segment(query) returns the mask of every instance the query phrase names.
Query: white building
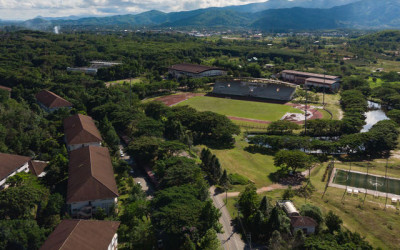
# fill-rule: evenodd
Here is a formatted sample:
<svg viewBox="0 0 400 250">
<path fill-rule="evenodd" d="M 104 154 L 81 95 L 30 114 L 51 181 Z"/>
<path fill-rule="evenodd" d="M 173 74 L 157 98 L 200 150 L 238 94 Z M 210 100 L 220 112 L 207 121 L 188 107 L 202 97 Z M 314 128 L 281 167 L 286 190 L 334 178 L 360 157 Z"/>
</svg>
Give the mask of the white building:
<svg viewBox="0 0 400 250">
<path fill-rule="evenodd" d="M 116 250 L 118 249 L 118 237 L 117 232 L 120 222 L 112 221 L 84 220 L 63 220 L 49 236 L 40 249 L 43 250 L 95 250 L 99 249 Z"/>
<path fill-rule="evenodd" d="M 67 146 L 68 151 L 76 150 L 76 149 L 89 146 L 101 146 L 102 138 L 92 118 L 88 116 L 80 114 L 77 114 L 64 119 L 64 127 L 65 139 Z"/>
<path fill-rule="evenodd" d="M 227 72 L 219 68 L 201 65 L 182 63 L 184 64 L 180 64 L 172 65 L 172 66 L 168 68 L 168 72 L 173 76 L 176 78 L 182 77 L 183 76 L 196 78 L 205 77 L 209 77 L 225 75 L 227 74 Z"/>
<path fill-rule="evenodd" d="M 31 159 L 31 157 L 2 153 L 0 153 L 0 189 L 3 189 L 8 187 L 6 184 L 7 179 L 16 174 L 22 172 L 29 172 L 29 162 Z"/>
<path fill-rule="evenodd" d="M 80 218 L 90 218 L 96 211 L 96 209 L 100 208 L 104 209 L 106 213 L 110 212 L 110 209 L 116 206 L 118 199 L 118 191 L 114 176 L 113 168 L 111 163 L 111 159 L 107 148 L 103 147 L 90 146 L 78 149 L 70 152 L 69 171 L 67 194 L 67 205 L 72 216 Z"/>
</svg>

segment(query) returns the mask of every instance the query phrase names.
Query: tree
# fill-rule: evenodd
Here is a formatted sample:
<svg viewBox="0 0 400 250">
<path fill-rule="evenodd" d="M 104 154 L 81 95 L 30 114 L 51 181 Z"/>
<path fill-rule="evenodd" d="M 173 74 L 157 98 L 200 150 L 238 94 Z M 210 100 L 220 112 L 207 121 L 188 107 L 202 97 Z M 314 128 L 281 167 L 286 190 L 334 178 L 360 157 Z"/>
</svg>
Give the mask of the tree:
<svg viewBox="0 0 400 250">
<path fill-rule="evenodd" d="M 117 151 L 118 149 L 119 141 L 120 141 L 118 136 L 112 124 L 108 119 L 106 115 L 102 121 L 100 125 L 100 129 L 102 133 L 102 136 L 104 140 L 107 144 L 113 151 Z"/>
<path fill-rule="evenodd" d="M 46 238 L 46 229 L 40 228 L 37 224 L 35 220 L 0 220 L 0 249 L 39 249 L 45 240 Z"/>
<path fill-rule="evenodd" d="M 158 154 L 158 152 L 159 146 L 162 140 L 160 138 L 143 136 L 138 138 L 137 138 L 130 143 L 127 149 L 127 153 L 134 157 L 135 161 L 136 161 L 140 164 L 147 164 L 155 159 L 155 158 Z"/>
<path fill-rule="evenodd" d="M 238 203 L 240 210 L 240 211 L 243 215 L 246 221 L 254 212 L 256 212 L 257 211 L 259 204 L 258 198 L 256 190 L 257 190 L 254 184 L 251 184 L 246 186 L 245 190 L 239 194 L 239 198 Z"/>
<path fill-rule="evenodd" d="M 305 153 L 301 151 L 297 150 L 291 150 L 293 151 L 285 150 L 280 150 L 274 157 L 274 165 L 278 167 L 280 167 L 286 171 L 292 170 L 294 172 L 299 169 L 305 169 L 311 166 L 311 158 Z"/>
<path fill-rule="evenodd" d="M 316 229 L 317 233 L 320 230 L 324 221 L 324 219 L 321 211 L 320 208 L 311 204 L 306 204 L 302 206 L 300 210 L 300 214 L 303 216 L 307 216 L 314 219 L 318 224 L 317 228 Z"/>
<path fill-rule="evenodd" d="M 285 189 L 283 194 L 282 197 L 283 200 L 289 200 L 295 196 L 295 194 L 291 186 L 290 186 L 286 189 Z"/>
<path fill-rule="evenodd" d="M 212 228 L 208 229 L 205 234 L 200 240 L 199 243 L 199 248 L 203 250 L 218 250 L 220 247 L 220 243 L 217 237 L 217 232 Z"/>
<path fill-rule="evenodd" d="M 325 217 L 325 223 L 327 227 L 329 232 L 332 234 L 336 231 L 340 231 L 341 229 L 341 225 L 343 222 L 340 217 L 335 214 L 331 211 L 329 211 L 327 215 Z"/>
<path fill-rule="evenodd" d="M 46 173 L 46 174 L 43 178 L 44 184 L 45 182 L 47 186 L 54 186 L 60 183 L 66 179 L 68 174 L 68 159 L 62 154 L 58 154 L 53 158 L 45 169 Z"/>
<path fill-rule="evenodd" d="M 264 216 L 268 217 L 269 215 L 269 202 L 267 197 L 265 196 L 264 195 L 260 203 L 259 210 L 262 212 Z"/>
<path fill-rule="evenodd" d="M 269 240 L 268 249 L 274 250 L 278 250 L 282 249 L 281 243 L 282 239 L 279 231 L 278 230 L 274 230 L 276 231 L 273 231 L 272 235 Z"/>
<path fill-rule="evenodd" d="M 300 128 L 301 127 L 297 124 L 289 121 L 283 120 L 278 120 L 280 121 L 275 121 L 269 124 L 267 131 L 270 134 L 277 135 L 292 134 L 293 130 L 296 130 Z"/>
<path fill-rule="evenodd" d="M 219 185 L 220 185 L 225 189 L 223 190 L 227 190 L 228 189 L 230 184 L 226 169 L 224 169 L 223 173 L 220 179 L 219 180 Z"/>
</svg>

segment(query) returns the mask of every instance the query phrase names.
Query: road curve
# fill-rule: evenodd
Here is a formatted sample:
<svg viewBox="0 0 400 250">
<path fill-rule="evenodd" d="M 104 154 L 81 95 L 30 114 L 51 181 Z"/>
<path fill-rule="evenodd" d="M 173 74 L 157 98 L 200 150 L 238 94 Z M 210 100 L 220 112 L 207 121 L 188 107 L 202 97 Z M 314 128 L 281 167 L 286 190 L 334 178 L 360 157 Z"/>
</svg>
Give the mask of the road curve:
<svg viewBox="0 0 400 250">
<path fill-rule="evenodd" d="M 228 250 L 240 250 L 245 249 L 245 244 L 238 233 L 236 233 L 232 225 L 231 217 L 223 201 L 223 194 L 215 194 L 215 187 L 211 186 L 209 190 L 215 207 L 219 209 L 222 215 L 220 219 L 220 223 L 222 224 L 224 233 L 217 234 L 223 248 L 223 249 Z"/>
</svg>

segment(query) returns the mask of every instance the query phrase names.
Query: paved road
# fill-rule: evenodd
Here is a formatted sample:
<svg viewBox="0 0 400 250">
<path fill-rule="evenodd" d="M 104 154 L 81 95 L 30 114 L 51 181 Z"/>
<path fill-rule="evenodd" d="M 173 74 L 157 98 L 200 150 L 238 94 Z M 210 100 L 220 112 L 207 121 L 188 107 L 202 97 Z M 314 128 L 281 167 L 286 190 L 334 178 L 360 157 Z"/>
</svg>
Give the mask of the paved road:
<svg viewBox="0 0 400 250">
<path fill-rule="evenodd" d="M 231 223 L 231 218 L 229 213 L 223 201 L 223 194 L 215 195 L 215 186 L 211 186 L 209 191 L 215 207 L 216 207 L 221 211 L 222 215 L 220 219 L 220 223 L 222 224 L 224 233 L 218 234 L 218 237 L 221 242 L 221 244 L 225 250 L 240 250 L 245 249 L 245 244 L 242 240 L 239 234 L 235 232 L 233 227 Z"/>
<path fill-rule="evenodd" d="M 133 178 L 134 178 L 135 183 L 140 183 L 141 186 L 143 191 L 147 194 L 147 198 L 150 199 L 154 198 L 153 197 L 154 191 L 153 185 L 152 185 L 144 171 L 137 166 L 138 165 L 133 165 L 129 155 L 125 153 L 122 155 L 124 156 L 120 155 L 120 158 L 128 162 L 131 166 L 134 171 L 132 175 L 132 173 L 130 173 Z M 124 148 L 122 144 L 119 145 L 120 150 L 124 151 Z"/>
</svg>

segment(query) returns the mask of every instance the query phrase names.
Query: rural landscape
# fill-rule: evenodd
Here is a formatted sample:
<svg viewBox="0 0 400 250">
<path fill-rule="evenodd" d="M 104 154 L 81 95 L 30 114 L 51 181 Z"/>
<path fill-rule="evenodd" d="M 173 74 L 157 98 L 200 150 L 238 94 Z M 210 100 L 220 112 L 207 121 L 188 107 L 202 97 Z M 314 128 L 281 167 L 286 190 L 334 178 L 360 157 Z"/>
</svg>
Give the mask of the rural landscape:
<svg viewBox="0 0 400 250">
<path fill-rule="evenodd" d="M 400 1 L 269 0 L 265 2 L 174 10 L 155 8 L 140 13 L 111 15 L 17 17 L 0 20 L 0 249 L 110 249 L 275 249 L 400 249 L 400 103 Z"/>
</svg>

